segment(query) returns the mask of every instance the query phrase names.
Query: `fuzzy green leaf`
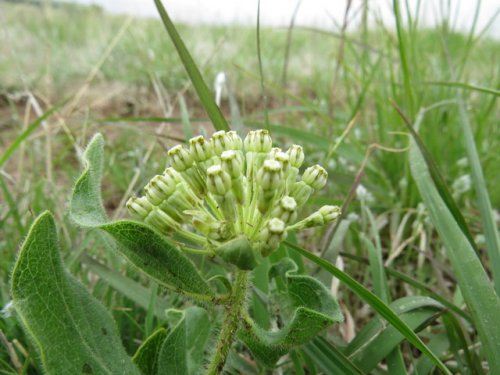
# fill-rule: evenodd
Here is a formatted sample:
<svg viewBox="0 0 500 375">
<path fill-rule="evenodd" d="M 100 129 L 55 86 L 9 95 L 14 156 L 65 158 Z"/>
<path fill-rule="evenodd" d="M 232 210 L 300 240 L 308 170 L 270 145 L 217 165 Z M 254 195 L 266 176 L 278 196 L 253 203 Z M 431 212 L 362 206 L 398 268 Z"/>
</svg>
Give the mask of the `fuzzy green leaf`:
<svg viewBox="0 0 500 375">
<path fill-rule="evenodd" d="M 182 311 L 178 310 L 169 310 L 167 316 L 173 321 L 174 327 L 168 335 L 161 348 L 158 366 L 158 375 L 163 374 L 197 374 L 202 364 L 203 360 L 204 349 L 210 333 L 210 326 L 208 316 L 205 310 L 199 307 L 193 306 Z"/>
<path fill-rule="evenodd" d="M 266 331 L 252 321 L 245 321 L 243 329 L 239 332 L 239 337 L 247 346 L 255 357 L 259 359 L 269 366 L 274 365 L 276 361 L 293 347 L 304 344 L 325 328 L 334 323 L 342 321 L 343 317 L 337 302 L 326 287 L 315 279 L 309 276 L 297 274 L 297 265 L 290 259 L 286 258 L 270 269 L 270 276 L 276 276 L 283 273 L 286 283 L 286 296 L 292 312 L 290 320 L 280 331 Z"/>
<path fill-rule="evenodd" d="M 199 298 L 209 299 L 212 293 L 208 285 L 205 281 L 199 274 L 191 261 L 179 250 L 168 242 L 163 236 L 144 224 L 127 220 L 122 220 L 99 226 L 99 228 L 107 232 L 120 244 L 119 249 L 124 256 L 133 264 L 152 278 L 159 283 L 167 287 L 189 294 L 199 294 Z"/>
<path fill-rule="evenodd" d="M 104 141 L 101 135 L 97 134 L 90 142 L 84 154 L 86 168 L 76 183 L 71 200 L 70 213 L 73 220 L 82 227 L 97 228 L 110 234 L 118 244 L 117 249 L 134 265 L 161 284 L 169 288 L 202 300 L 210 300 L 213 294 L 205 280 L 201 277 L 193 264 L 178 248 L 173 245 L 163 236 L 145 224 L 128 220 L 108 222 L 103 206 L 100 191 L 104 154 L 103 150 Z"/>
<path fill-rule="evenodd" d="M 70 204 L 70 214 L 72 219 L 79 225 L 86 227 L 95 227 L 104 224 L 108 221 L 102 201 L 101 194 L 101 181 L 103 172 L 104 154 L 104 140 L 101 134 L 97 133 L 92 139 L 88 145 L 83 155 L 83 159 L 85 163 L 85 170 L 79 178 L 74 188 Z"/>
<path fill-rule="evenodd" d="M 59 254 L 57 233 L 53 217 L 49 212 L 45 212 L 34 223 L 20 251 L 12 276 L 12 294 L 16 310 L 25 328 L 33 339 L 40 352 L 41 361 L 47 373 L 52 374 L 139 374 L 138 370 L 127 355 L 122 345 L 113 319 L 102 305 L 89 294 L 87 290 L 66 271 Z"/>
<path fill-rule="evenodd" d="M 156 374 L 158 367 L 158 359 L 161 348 L 163 343 L 167 336 L 167 332 L 164 328 L 160 328 L 148 337 L 137 350 L 133 358 L 134 363 L 138 366 L 142 374 L 145 375 Z"/>
</svg>

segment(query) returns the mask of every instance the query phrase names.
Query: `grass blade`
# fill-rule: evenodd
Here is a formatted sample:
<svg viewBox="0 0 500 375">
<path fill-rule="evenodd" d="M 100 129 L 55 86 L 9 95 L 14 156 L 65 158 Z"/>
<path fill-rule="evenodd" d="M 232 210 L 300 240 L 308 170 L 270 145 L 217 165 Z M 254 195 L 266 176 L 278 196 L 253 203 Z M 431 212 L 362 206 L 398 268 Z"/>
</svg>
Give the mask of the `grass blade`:
<svg viewBox="0 0 500 375">
<path fill-rule="evenodd" d="M 165 27 L 173 43 L 190 78 L 203 106 L 205 109 L 213 125 L 216 130 L 230 130 L 229 126 L 220 109 L 215 102 L 210 91 L 207 86 L 199 70 L 170 18 L 161 1 L 162 0 L 154 0 L 156 6 Z"/>
<path fill-rule="evenodd" d="M 259 73 L 260 77 L 261 93 L 263 102 L 266 128 L 269 123 L 268 103 L 268 99 L 264 82 L 264 74 L 263 69 L 261 49 L 260 28 L 260 10 L 261 4 L 260 0 L 258 0 L 257 11 L 256 39 L 257 52 L 258 60 Z"/>
<path fill-rule="evenodd" d="M 458 105 L 463 138 L 471 170 L 472 179 L 474 183 L 475 191 L 477 195 L 477 203 L 479 208 L 482 224 L 484 231 L 489 258 L 490 258 L 491 266 L 495 288 L 497 295 L 500 295 L 500 239 L 497 228 L 492 215 L 493 211 L 488 192 L 486 188 L 486 183 L 473 136 L 469 119 L 465 107 L 463 99 L 459 96 L 458 100 Z"/>
<path fill-rule="evenodd" d="M 451 194 L 437 166 L 429 152 L 416 131 L 421 123 L 426 112 L 425 108 L 420 111 L 415 122 L 415 129 L 411 124 L 411 123 L 398 106 L 393 103 L 396 109 L 401 116 L 416 145 L 417 145 L 426 164 L 431 177 L 441 198 L 453 216 L 456 222 L 472 247 L 476 250 L 476 246 L 465 220 L 461 212 Z"/>
<path fill-rule="evenodd" d="M 111 123 L 130 122 L 134 123 L 137 122 L 141 122 L 164 123 L 181 123 L 184 119 L 181 117 L 107 117 L 94 120 L 98 123 Z M 190 122 L 205 122 L 208 120 L 205 118 L 190 118 Z"/>
<path fill-rule="evenodd" d="M 406 369 L 398 363 L 398 351 L 396 350 L 401 342 L 405 338 L 392 326 L 384 326 L 377 316 L 357 334 L 362 338 L 359 340 L 354 339 L 348 347 L 345 353 L 356 366 L 366 373 L 372 373 L 376 367 L 384 358 L 389 362 L 395 362 L 396 367 L 389 368 L 389 374 L 396 374 L 406 373 Z M 428 297 L 420 297 L 404 297 L 396 301 L 390 305 L 392 310 L 399 314 L 399 318 L 409 326 L 412 330 L 419 331 L 433 322 L 441 315 L 444 308 Z"/>
<path fill-rule="evenodd" d="M 365 235 L 362 232 L 360 239 L 365 246 L 368 252 L 368 257 L 373 286 L 375 293 L 379 298 L 386 303 L 390 303 L 390 294 L 383 262 L 381 244 L 375 220 L 369 208 L 363 204 L 362 208 L 369 220 L 371 230 L 375 243 L 375 244 Z"/>
<path fill-rule="evenodd" d="M 129 299 L 148 311 L 150 303 L 149 290 L 141 284 L 122 274 L 109 268 L 85 254 L 82 254 L 82 261 L 89 266 L 89 268 L 108 284 Z M 153 307 L 154 313 L 159 319 L 164 319 L 166 309 L 170 307 L 167 301 L 161 298 L 156 300 L 156 302 Z"/>
<path fill-rule="evenodd" d="M 187 107 L 186 102 L 183 95 L 179 94 L 178 99 L 179 99 L 179 103 L 181 115 L 181 121 L 184 134 L 185 141 L 188 142 L 189 139 L 193 137 L 193 135 L 192 126 L 190 120 L 190 116 Z"/>
<path fill-rule="evenodd" d="M 423 201 L 427 208 L 431 219 L 444 244 L 465 301 L 470 310 L 474 323 L 484 347 L 484 351 L 492 373 L 500 373 L 500 330 L 500 317 L 498 313 L 500 309 L 500 301 L 475 251 L 467 239 L 452 213 L 439 193 L 434 183 L 424 157 L 414 141 L 412 141 L 412 146 L 410 150 L 410 165 L 412 174 L 419 190 Z"/>
<path fill-rule="evenodd" d="M 5 163 L 12 155 L 22 143 L 26 139 L 47 119 L 59 109 L 65 105 L 69 99 L 65 99 L 60 102 L 48 110 L 28 126 L 25 131 L 23 131 L 5 151 L 0 158 L 0 168 L 2 168 Z"/>
<path fill-rule="evenodd" d="M 443 315 L 443 323 L 446 329 L 449 343 L 450 343 L 450 350 L 453 354 L 461 368 L 461 372 L 465 374 L 465 367 L 471 370 L 472 373 L 477 374 L 483 374 L 484 372 L 481 367 L 481 363 L 469 349 L 469 342 L 466 338 L 466 329 L 464 329 L 456 317 L 449 313 Z"/>
<path fill-rule="evenodd" d="M 496 96 L 500 96 L 500 90 L 493 88 L 475 85 L 461 82 L 434 81 L 428 81 L 423 84 L 430 85 L 442 86 L 451 87 L 457 87 L 463 89 L 485 93 L 490 94 Z"/>
<path fill-rule="evenodd" d="M 327 374 L 361 375 L 364 374 L 360 369 L 353 364 L 349 358 L 348 358 L 340 351 L 322 337 L 316 337 L 308 343 L 303 346 L 302 348 L 306 354 L 310 356 L 321 369 Z"/>
<path fill-rule="evenodd" d="M 303 256 L 309 259 L 336 277 L 348 287 L 357 295 L 368 304 L 379 314 L 391 324 L 411 343 L 424 354 L 430 357 L 437 366 L 446 374 L 452 374 L 441 361 L 423 342 L 412 330 L 407 324 L 402 321 L 392 309 L 374 294 L 350 276 L 328 262 L 304 249 L 289 242 L 285 242 L 288 247 L 298 252 Z"/>
<path fill-rule="evenodd" d="M 417 289 L 449 309 L 459 316 L 471 323 L 473 322 L 470 316 L 459 308 L 458 306 L 450 302 L 433 291 L 429 286 L 424 284 L 404 273 L 400 272 L 395 269 L 391 267 L 384 267 L 387 274 L 397 278 Z M 343 252 L 339 252 L 343 257 L 349 259 L 367 264 L 369 263 L 366 259 L 359 257 L 355 255 Z"/>
<path fill-rule="evenodd" d="M 6 202 L 9 207 L 9 211 L 7 215 L 11 214 L 15 225 L 21 236 L 25 231 L 18 208 L 16 204 L 16 201 L 13 196 L 4 180 L 3 176 L 0 173 L 0 188 L 3 193 Z"/>
<path fill-rule="evenodd" d="M 361 241 L 365 244 L 368 251 L 368 256 L 370 268 L 375 294 L 381 298 L 385 303 L 389 304 L 391 301 L 391 297 L 386 274 L 383 262 L 383 258 L 381 242 L 375 219 L 369 207 L 362 203 L 362 209 L 369 221 L 371 232 L 374 240 L 374 244 L 363 234 L 361 234 Z M 399 340 L 396 345 L 393 346 L 393 350 L 386 357 L 389 372 L 397 374 L 405 374 L 407 373 L 402 355 L 399 346 Z"/>
<path fill-rule="evenodd" d="M 405 36 L 403 32 L 402 18 L 400 8 L 400 4 L 399 0 L 393 0 L 393 11 L 395 16 L 397 36 L 398 38 L 398 46 L 401 64 L 402 73 L 403 77 L 404 88 L 407 96 L 407 104 L 410 114 L 413 115 L 415 106 L 415 95 L 413 91 L 413 87 L 411 77 L 410 69 L 408 61 L 408 54 L 406 40 Z"/>
</svg>

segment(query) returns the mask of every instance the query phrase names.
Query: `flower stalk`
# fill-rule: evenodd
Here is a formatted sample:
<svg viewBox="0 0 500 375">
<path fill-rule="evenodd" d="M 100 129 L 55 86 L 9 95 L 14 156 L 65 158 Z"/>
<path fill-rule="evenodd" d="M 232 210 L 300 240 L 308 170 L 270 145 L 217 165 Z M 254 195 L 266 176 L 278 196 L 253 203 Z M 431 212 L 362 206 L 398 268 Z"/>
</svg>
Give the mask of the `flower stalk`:
<svg viewBox="0 0 500 375">
<path fill-rule="evenodd" d="M 207 370 L 207 375 L 214 375 L 222 373 L 232 344 L 240 324 L 242 313 L 244 310 L 245 300 L 248 287 L 248 271 L 238 270 L 235 277 L 235 282 L 231 296 L 228 300 L 225 308 L 226 310 L 220 333 L 217 340 L 216 348 Z"/>
</svg>

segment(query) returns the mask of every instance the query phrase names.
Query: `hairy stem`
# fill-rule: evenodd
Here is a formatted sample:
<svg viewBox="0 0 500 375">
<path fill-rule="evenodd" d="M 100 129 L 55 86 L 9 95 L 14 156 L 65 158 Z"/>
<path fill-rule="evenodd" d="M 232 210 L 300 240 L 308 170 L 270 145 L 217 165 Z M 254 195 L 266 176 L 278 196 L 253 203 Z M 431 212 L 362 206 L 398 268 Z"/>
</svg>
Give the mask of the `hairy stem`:
<svg viewBox="0 0 500 375">
<path fill-rule="evenodd" d="M 245 303 L 245 298 L 248 285 L 248 271 L 237 270 L 236 279 L 231 296 L 226 306 L 226 311 L 222 327 L 218 338 L 215 352 L 209 364 L 207 374 L 210 375 L 221 374 L 227 359 L 228 354 L 241 320 L 241 313 Z"/>
</svg>

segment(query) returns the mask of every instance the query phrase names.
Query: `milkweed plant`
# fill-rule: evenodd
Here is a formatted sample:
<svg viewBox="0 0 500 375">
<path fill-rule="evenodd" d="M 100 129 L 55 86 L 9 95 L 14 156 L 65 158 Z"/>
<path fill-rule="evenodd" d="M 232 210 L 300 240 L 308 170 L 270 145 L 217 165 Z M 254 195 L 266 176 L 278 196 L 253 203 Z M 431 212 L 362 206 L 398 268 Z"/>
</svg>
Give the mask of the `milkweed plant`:
<svg viewBox="0 0 500 375">
<path fill-rule="evenodd" d="M 324 206 L 305 218 L 299 218 L 301 209 L 310 197 L 327 184 L 327 171 L 317 164 L 303 169 L 304 153 L 302 146 L 292 145 L 285 151 L 274 146 L 268 130 L 254 130 L 241 139 L 234 131 L 217 131 L 209 139 L 199 136 L 190 139 L 187 145 L 178 145 L 167 151 L 168 167 L 149 181 L 140 196 L 131 196 L 126 205 L 133 220 L 109 221 L 100 194 L 104 162 L 104 141 L 100 133 L 94 137 L 84 153 L 85 169 L 76 183 L 70 202 L 70 217 L 77 225 L 102 233 L 101 239 L 154 282 L 183 297 L 181 301 L 158 313 L 159 325 L 130 358 L 122 345 L 114 322 L 108 311 L 78 282 L 67 272 L 59 255 L 56 228 L 52 215 L 47 211 L 35 221 L 21 250 L 12 277 L 12 293 L 15 310 L 39 351 L 42 364 L 47 373 L 178 374 L 221 374 L 241 356 L 252 358 L 261 369 L 271 368 L 331 325 L 343 319 L 339 306 L 329 290 L 318 280 L 305 274 L 305 268 L 300 259 L 291 255 L 283 244 L 287 236 L 303 229 L 323 226 L 336 220 L 341 213 L 338 206 Z"/>
</svg>

